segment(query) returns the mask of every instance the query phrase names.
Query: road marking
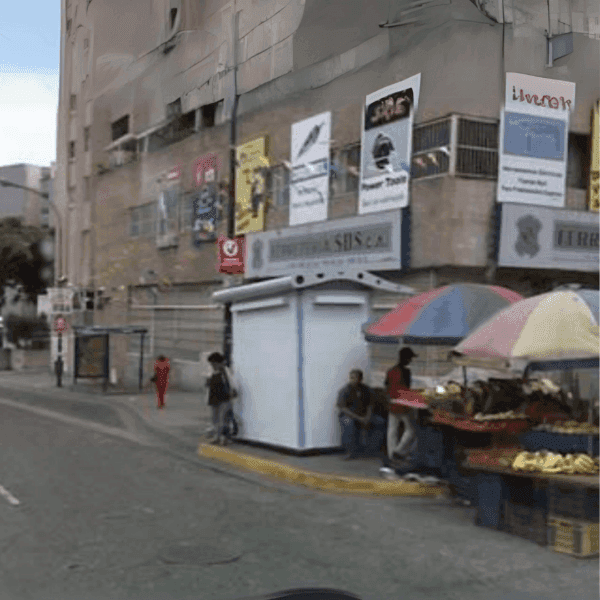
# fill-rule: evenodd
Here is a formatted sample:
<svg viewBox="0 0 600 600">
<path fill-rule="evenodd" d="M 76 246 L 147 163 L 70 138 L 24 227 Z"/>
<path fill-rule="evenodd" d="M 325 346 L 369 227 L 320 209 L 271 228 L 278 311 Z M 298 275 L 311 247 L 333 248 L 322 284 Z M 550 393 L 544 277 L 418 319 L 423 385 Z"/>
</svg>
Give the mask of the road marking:
<svg viewBox="0 0 600 600">
<path fill-rule="evenodd" d="M 5 405 L 22 410 L 31 412 L 38 415 L 61 421 L 68 424 L 78 426 L 92 430 L 102 434 L 118 437 L 142 445 L 152 445 L 143 435 L 136 435 L 124 430 L 65 415 L 57 412 L 28 405 L 22 402 L 12 401 L 4 398 L 0 398 L 0 404 Z"/>
<path fill-rule="evenodd" d="M 2 486 L 0 484 L 0 495 L 1 495 L 6 498 L 6 499 L 10 504 L 15 505 L 15 506 L 20 504 L 19 500 L 14 497 L 11 493 Z"/>
</svg>

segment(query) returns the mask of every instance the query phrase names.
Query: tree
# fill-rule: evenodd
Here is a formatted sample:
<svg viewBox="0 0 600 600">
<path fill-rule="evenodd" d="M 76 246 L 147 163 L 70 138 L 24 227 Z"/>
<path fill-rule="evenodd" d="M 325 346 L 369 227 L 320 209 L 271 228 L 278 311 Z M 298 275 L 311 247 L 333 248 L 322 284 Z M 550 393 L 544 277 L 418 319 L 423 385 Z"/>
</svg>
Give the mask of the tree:
<svg viewBox="0 0 600 600">
<path fill-rule="evenodd" d="M 45 291 L 47 284 L 41 274 L 46 262 L 41 252 L 40 245 L 46 234 L 43 230 L 37 227 L 23 224 L 19 218 L 9 217 L 0 220 L 0 307 L 6 303 L 6 289 L 11 288 L 17 291 L 14 301 L 16 304 L 23 296 L 32 302 L 36 301 L 37 295 Z"/>
</svg>

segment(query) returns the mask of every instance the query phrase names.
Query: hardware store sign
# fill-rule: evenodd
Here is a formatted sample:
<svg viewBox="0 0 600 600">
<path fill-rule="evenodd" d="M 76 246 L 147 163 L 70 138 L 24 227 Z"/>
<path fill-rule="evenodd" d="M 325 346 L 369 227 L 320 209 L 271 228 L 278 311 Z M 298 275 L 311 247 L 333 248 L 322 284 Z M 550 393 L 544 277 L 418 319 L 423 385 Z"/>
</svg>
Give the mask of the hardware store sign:
<svg viewBox="0 0 600 600">
<path fill-rule="evenodd" d="M 316 273 L 342 269 L 383 270 L 396 270 L 401 268 L 400 228 L 401 216 L 399 211 L 390 211 L 383 219 L 381 215 L 348 218 L 325 223 L 318 223 L 300 226 L 290 229 L 251 234 L 247 235 L 247 250 L 246 277 L 251 278 L 287 275 L 295 273 Z"/>
<path fill-rule="evenodd" d="M 599 257 L 599 226 L 597 214 L 593 213 L 514 204 L 506 204 L 502 206 L 502 213 L 498 265 L 504 267 L 555 269 L 597 272 L 600 266 Z"/>
</svg>

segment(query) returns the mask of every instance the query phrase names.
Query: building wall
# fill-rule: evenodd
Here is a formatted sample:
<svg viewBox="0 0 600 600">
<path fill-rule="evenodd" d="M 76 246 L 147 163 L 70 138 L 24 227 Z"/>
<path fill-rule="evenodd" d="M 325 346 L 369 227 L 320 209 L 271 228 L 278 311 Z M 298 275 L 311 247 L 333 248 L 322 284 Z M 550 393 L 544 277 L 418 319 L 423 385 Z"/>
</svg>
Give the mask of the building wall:
<svg viewBox="0 0 600 600">
<path fill-rule="evenodd" d="M 216 151 L 223 165 L 218 178 L 226 184 L 229 171 L 229 141 L 234 63 L 238 64 L 237 144 L 268 134 L 271 164 L 289 160 L 291 124 L 320 112 L 332 111 L 332 148 L 360 142 L 362 112 L 366 94 L 420 72 L 422 76 L 419 103 L 414 119 L 417 124 L 453 113 L 498 120 L 503 100 L 506 71 L 576 82 L 576 104 L 571 131 L 589 134 L 589 111 L 599 95 L 597 74 L 600 68 L 594 3 L 586 0 L 574 4 L 566 21 L 563 6 L 550 2 L 550 21 L 554 32 L 563 32 L 569 19 L 574 33 L 574 52 L 546 68 L 545 30 L 549 26 L 544 1 L 511 3 L 510 10 L 494 0 L 458 0 L 416 7 L 409 1 L 385 2 L 294 0 L 234 1 L 140 0 L 127 7 L 115 1 L 101 3 L 63 2 L 61 69 L 56 194 L 65 212 L 65 258 L 70 282 L 104 288 L 111 301 L 94 316 L 97 323 L 150 322 L 155 330 L 153 345 L 195 364 L 189 345 L 178 348 L 175 339 L 156 331 L 170 332 L 171 309 L 127 309 L 132 286 L 138 289 L 141 273 L 152 267 L 159 280 L 167 276 L 171 287 L 160 301 L 207 304 L 208 290 L 229 280 L 215 272 L 215 245 L 193 249 L 189 232 L 180 233 L 177 247 L 159 251 L 153 237 L 132 239 L 128 232 L 131 208 L 156 201 L 168 170 L 181 167 L 180 189 L 192 191 L 192 164 L 201 155 Z M 391 278 L 428 290 L 443 281 L 471 280 L 489 283 L 496 276 L 515 289 L 536 290 L 570 275 L 559 273 L 532 274 L 495 271 L 490 261 L 494 213 L 496 180 L 442 176 L 411 182 L 411 271 L 387 274 Z M 129 113 L 131 133 L 141 134 L 166 122 L 168 104 L 180 98 L 182 114 L 220 101 L 215 127 L 200 128 L 183 140 L 153 152 L 141 152 L 132 163 L 110 169 L 111 123 Z M 329 219 L 357 215 L 356 192 L 330 197 Z M 222 325 L 220 313 L 189 313 L 177 322 L 217 332 Z M 286 228 L 289 218 L 288 207 L 270 205 L 266 216 L 266 229 Z M 585 210 L 585 191 L 569 189 L 567 207 Z M 426 350 L 428 366 L 445 363 L 442 351 Z M 83 130 L 90 126 L 90 151 L 83 152 Z M 70 162 L 67 157 L 68 141 L 76 141 L 76 158 Z M 182 365 L 178 379 L 191 386 L 189 372 Z M 170 27 L 169 8 L 178 8 L 174 26 Z M 77 109 L 69 110 L 70 94 L 77 95 Z M 68 18 L 73 19 L 68 40 L 64 32 Z M 577 277 L 593 285 L 594 275 Z M 216 340 L 208 337 L 202 342 L 208 349 Z M 135 352 L 126 343 L 118 352 Z M 182 291 L 190 283 L 204 286 Z M 382 361 L 396 360 L 383 352 Z M 226 233 L 223 220 L 218 233 Z"/>
</svg>

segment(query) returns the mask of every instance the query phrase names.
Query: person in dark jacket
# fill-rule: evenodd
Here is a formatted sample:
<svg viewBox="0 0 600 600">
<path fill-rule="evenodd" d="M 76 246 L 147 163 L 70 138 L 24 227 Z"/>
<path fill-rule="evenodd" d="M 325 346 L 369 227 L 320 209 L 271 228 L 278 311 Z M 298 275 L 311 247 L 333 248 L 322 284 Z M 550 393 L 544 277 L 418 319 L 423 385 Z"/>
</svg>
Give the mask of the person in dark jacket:
<svg viewBox="0 0 600 600">
<path fill-rule="evenodd" d="M 233 391 L 226 370 L 225 359 L 220 353 L 214 352 L 208 357 L 208 361 L 211 365 L 213 372 L 212 376 L 206 381 L 209 388 L 208 403 L 212 410 L 212 417 L 215 430 L 215 437 L 211 442 L 216 444 L 227 445 L 229 441 L 225 421 L 226 416 L 231 409 L 231 400 L 233 396 Z"/>
<path fill-rule="evenodd" d="M 371 401 L 371 389 L 362 383 L 363 375 L 361 369 L 353 369 L 349 376 L 349 383 L 339 391 L 337 403 L 343 443 L 347 452 L 345 460 L 356 458 L 359 452 L 361 433 L 369 428 L 373 407 Z"/>
</svg>

